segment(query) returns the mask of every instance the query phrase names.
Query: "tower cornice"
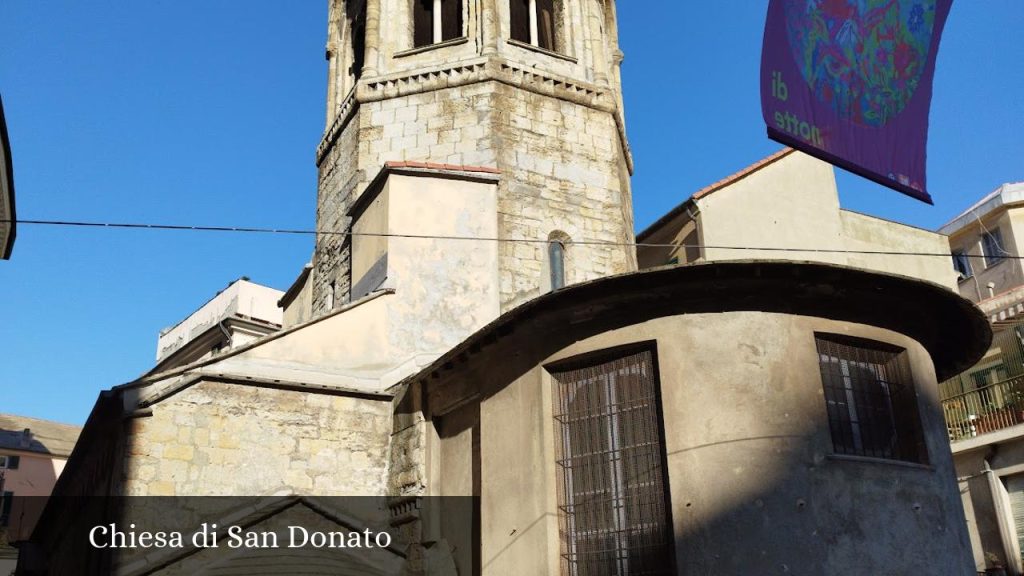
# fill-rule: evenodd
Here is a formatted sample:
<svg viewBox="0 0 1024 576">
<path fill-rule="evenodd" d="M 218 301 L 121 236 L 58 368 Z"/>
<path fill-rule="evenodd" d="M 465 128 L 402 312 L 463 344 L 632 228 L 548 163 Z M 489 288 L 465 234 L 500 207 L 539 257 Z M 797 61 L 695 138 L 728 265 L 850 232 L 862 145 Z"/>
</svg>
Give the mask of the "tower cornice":
<svg viewBox="0 0 1024 576">
<path fill-rule="evenodd" d="M 635 169 L 621 111 L 618 106 L 616 97 L 607 86 L 573 79 L 554 73 L 518 64 L 501 56 L 493 55 L 468 59 L 405 72 L 363 78 L 342 102 L 332 123 L 325 132 L 317 149 L 317 166 L 321 163 L 342 131 L 359 109 L 360 104 L 486 82 L 498 82 L 520 89 L 570 102 L 613 115 L 626 163 L 630 173 Z"/>
</svg>

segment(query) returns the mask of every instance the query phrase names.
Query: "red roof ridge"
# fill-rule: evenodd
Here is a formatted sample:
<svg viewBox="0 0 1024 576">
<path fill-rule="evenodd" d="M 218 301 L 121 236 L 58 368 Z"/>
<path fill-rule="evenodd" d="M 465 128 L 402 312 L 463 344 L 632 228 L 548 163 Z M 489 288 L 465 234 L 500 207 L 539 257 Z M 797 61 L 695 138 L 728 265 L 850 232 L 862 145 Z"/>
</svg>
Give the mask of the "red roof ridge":
<svg viewBox="0 0 1024 576">
<path fill-rule="evenodd" d="M 718 190 L 734 183 L 796 151 L 794 148 L 786 147 L 781 150 L 754 163 L 746 167 L 739 171 L 695 192 L 691 197 L 694 200 L 702 198 Z"/>
<path fill-rule="evenodd" d="M 495 167 L 485 166 L 461 165 L 413 161 L 388 161 L 384 163 L 387 168 L 394 169 L 409 168 L 435 170 L 497 174 L 501 173 L 499 169 Z"/>
</svg>

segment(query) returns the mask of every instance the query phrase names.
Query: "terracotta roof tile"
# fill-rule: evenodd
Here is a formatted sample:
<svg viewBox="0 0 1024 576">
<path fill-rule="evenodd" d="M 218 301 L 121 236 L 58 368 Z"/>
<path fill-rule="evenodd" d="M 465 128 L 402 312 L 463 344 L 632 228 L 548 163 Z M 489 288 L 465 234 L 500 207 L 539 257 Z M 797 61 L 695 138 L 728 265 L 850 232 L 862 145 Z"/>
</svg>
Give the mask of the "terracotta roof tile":
<svg viewBox="0 0 1024 576">
<path fill-rule="evenodd" d="M 500 170 L 494 167 L 484 166 L 458 165 L 428 162 L 408 161 L 389 161 L 385 163 L 386 167 L 392 169 L 409 168 L 450 171 L 478 173 L 500 174 Z"/>
<path fill-rule="evenodd" d="M 692 196 L 693 199 L 700 199 L 718 190 L 736 182 L 796 151 L 792 148 L 787 147 L 757 162 L 748 166 L 743 169 L 696 192 Z"/>
<path fill-rule="evenodd" d="M 793 148 L 786 147 L 777 152 L 758 161 L 729 176 L 699 190 L 688 199 L 675 207 L 641 232 L 636 235 L 637 241 L 642 242 L 685 210 L 688 205 L 693 202 L 709 195 L 746 177 L 794 152 Z"/>
</svg>

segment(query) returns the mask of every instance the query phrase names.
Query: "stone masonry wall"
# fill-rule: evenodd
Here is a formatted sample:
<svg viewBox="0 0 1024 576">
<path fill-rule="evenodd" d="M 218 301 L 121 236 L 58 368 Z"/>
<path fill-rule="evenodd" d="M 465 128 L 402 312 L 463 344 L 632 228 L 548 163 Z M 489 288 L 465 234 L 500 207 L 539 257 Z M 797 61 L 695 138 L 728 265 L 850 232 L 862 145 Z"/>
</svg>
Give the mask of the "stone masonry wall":
<svg viewBox="0 0 1024 576">
<path fill-rule="evenodd" d="M 360 131 L 350 124 L 342 133 L 320 166 L 317 209 L 317 231 L 322 232 L 347 232 L 351 224 L 347 215 L 356 185 L 362 180 L 357 171 L 357 145 Z M 335 307 L 348 301 L 351 288 L 350 267 L 350 240 L 341 234 L 321 234 L 317 236 L 310 282 L 312 282 L 312 316 L 317 317 L 327 312 L 327 294 L 330 283 L 335 282 Z"/>
<path fill-rule="evenodd" d="M 392 408 L 392 401 L 203 381 L 155 405 L 151 417 L 132 419 L 127 441 L 124 493 L 128 495 L 264 495 L 287 489 L 299 495 L 385 495 Z"/>
<path fill-rule="evenodd" d="M 319 228 L 333 229 L 345 222 L 344 213 L 387 161 L 414 161 L 498 167 L 502 172 L 499 188 L 499 229 L 501 238 L 547 240 L 556 232 L 576 242 L 630 243 L 634 237 L 628 172 L 614 113 L 551 95 L 543 94 L 491 80 L 362 103 L 320 164 Z M 545 266 L 547 248 L 543 243 L 504 243 L 501 250 L 500 272 L 502 308 L 508 309 L 546 291 Z M 636 269 L 635 257 L 628 246 L 586 246 L 568 244 L 566 281 L 572 283 Z M 322 237 L 318 243 L 313 309 L 315 315 L 326 312 L 324 286 L 348 273 L 341 269 L 348 257 L 339 237 Z"/>
</svg>

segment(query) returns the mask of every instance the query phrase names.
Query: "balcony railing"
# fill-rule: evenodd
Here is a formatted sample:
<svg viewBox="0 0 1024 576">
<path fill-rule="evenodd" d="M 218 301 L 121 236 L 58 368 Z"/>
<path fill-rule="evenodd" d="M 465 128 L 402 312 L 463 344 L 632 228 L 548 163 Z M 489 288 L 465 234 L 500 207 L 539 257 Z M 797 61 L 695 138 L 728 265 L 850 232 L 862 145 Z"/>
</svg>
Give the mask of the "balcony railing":
<svg viewBox="0 0 1024 576">
<path fill-rule="evenodd" d="M 951 441 L 962 440 L 1015 425 L 1024 423 L 1024 376 L 1018 376 L 988 386 L 952 396 L 942 401 L 944 413 Z"/>
</svg>

